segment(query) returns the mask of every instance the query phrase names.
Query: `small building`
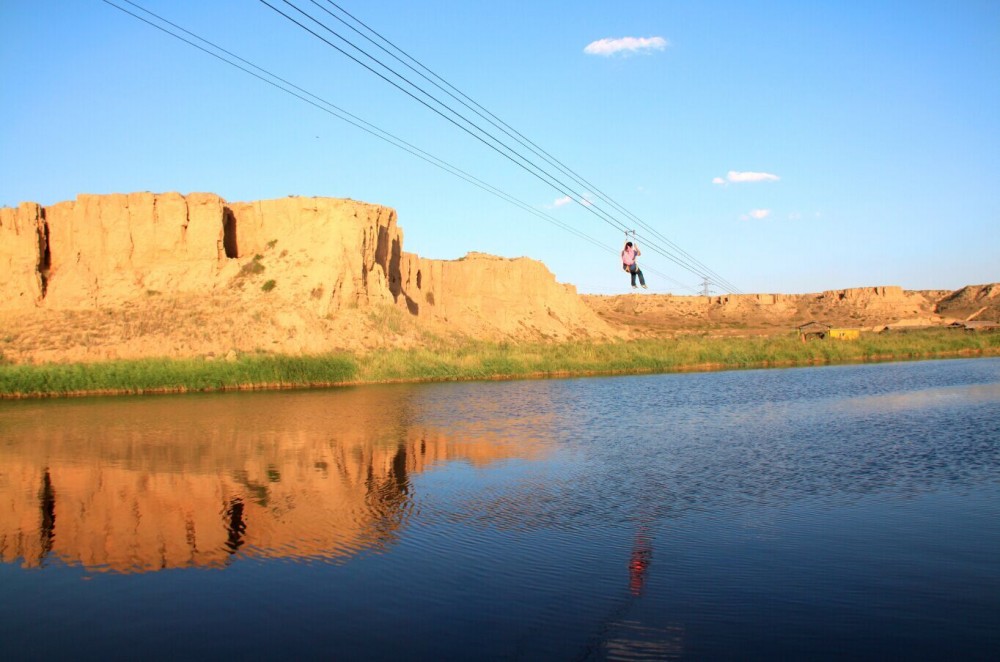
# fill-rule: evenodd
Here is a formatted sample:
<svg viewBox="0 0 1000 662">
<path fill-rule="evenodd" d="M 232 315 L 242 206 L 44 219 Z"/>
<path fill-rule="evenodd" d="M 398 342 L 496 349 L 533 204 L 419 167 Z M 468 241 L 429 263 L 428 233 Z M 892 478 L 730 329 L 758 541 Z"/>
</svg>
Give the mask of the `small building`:
<svg viewBox="0 0 1000 662">
<path fill-rule="evenodd" d="M 801 340 L 804 342 L 811 339 L 825 339 L 831 331 L 831 326 L 817 321 L 812 321 L 798 327 L 798 332 Z"/>
<path fill-rule="evenodd" d="M 827 337 L 843 340 L 857 340 L 860 336 L 860 330 L 851 328 L 831 328 Z"/>
<path fill-rule="evenodd" d="M 958 329 L 973 332 L 991 332 L 1000 331 L 1000 322 L 980 321 L 957 321 L 951 324 L 947 328 Z"/>
</svg>

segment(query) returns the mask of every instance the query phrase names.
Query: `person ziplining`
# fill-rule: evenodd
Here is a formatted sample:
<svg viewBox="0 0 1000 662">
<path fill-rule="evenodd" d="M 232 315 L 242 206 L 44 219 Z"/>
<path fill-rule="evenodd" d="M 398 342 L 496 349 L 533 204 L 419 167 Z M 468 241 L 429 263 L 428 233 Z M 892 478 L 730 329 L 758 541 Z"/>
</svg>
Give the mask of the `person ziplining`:
<svg viewBox="0 0 1000 662">
<path fill-rule="evenodd" d="M 642 272 L 637 263 L 637 259 L 641 254 L 637 245 L 633 245 L 633 241 L 626 241 L 624 248 L 621 254 L 622 266 L 623 270 L 631 274 L 631 285 L 634 290 L 636 287 L 636 278 L 638 277 L 639 282 L 644 289 L 648 289 Z"/>
</svg>

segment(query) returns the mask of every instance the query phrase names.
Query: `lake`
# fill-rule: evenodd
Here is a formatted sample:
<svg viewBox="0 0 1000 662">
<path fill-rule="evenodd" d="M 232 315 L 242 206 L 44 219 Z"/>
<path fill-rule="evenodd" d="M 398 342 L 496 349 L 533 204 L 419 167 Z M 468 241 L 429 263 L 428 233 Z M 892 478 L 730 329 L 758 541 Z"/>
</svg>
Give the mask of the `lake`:
<svg viewBox="0 0 1000 662">
<path fill-rule="evenodd" d="M 5 659 L 82 658 L 272 658 L 450 660 L 755 659 L 996 659 L 1000 646 L 1000 358 L 583 379 L 378 386 L 325 390 L 0 402 L 0 654 Z"/>
</svg>

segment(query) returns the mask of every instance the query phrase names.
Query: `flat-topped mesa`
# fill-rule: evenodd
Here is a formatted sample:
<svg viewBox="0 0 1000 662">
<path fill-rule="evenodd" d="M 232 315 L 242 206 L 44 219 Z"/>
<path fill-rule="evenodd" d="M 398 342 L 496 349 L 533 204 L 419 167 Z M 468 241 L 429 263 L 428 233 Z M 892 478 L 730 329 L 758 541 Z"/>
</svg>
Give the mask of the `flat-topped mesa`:
<svg viewBox="0 0 1000 662">
<path fill-rule="evenodd" d="M 608 326 L 580 300 L 572 286 L 558 284 L 543 264 L 526 258 L 508 259 L 473 253 L 457 261 L 432 260 L 403 252 L 403 235 L 392 208 L 345 199 L 292 197 L 231 204 L 215 194 L 145 193 L 88 195 L 47 207 L 25 202 L 15 209 L 0 209 L 0 265 L 8 274 L 0 283 L 0 310 L 95 311 L 128 306 L 142 308 L 154 299 L 223 296 L 242 310 L 256 309 L 269 346 L 277 342 L 280 351 L 286 340 L 271 338 L 271 316 L 297 338 L 293 346 L 319 351 L 334 344 L 351 345 L 342 328 L 332 332 L 323 321 L 353 319 L 381 306 L 397 307 L 415 321 L 426 321 L 461 334 L 547 338 L 613 335 Z M 252 329 L 235 346 L 254 345 Z M 371 335 L 359 328 L 354 335 Z"/>
<path fill-rule="evenodd" d="M 901 302 L 907 300 L 907 293 L 899 286 L 876 286 L 870 287 L 852 288 L 824 291 L 821 296 L 833 300 L 840 300 L 856 302 L 862 301 L 873 302 Z"/>
<path fill-rule="evenodd" d="M 29 202 L 0 212 L 0 255 L 12 276 L 0 285 L 4 307 L 38 306 L 53 309 L 83 309 L 113 305 L 155 294 L 203 293 L 231 287 L 241 275 L 258 274 L 288 262 L 302 267 L 291 285 L 310 283 L 309 292 L 323 291 L 323 295 L 306 297 L 307 305 L 328 310 L 369 300 L 392 301 L 386 287 L 391 246 L 399 252 L 402 239 L 393 210 L 380 206 L 338 199 L 298 198 L 229 204 L 215 194 L 137 193 L 104 195 L 79 195 L 76 200 L 44 208 Z"/>
<path fill-rule="evenodd" d="M 715 295 L 688 297 L 678 297 L 678 299 L 689 299 L 693 298 L 703 300 L 703 302 L 712 305 L 728 307 L 763 306 L 777 306 L 789 303 L 794 300 L 794 295 L 774 294 L 726 294 L 724 295 Z"/>
<path fill-rule="evenodd" d="M 922 315 L 927 307 L 927 297 L 923 292 L 907 291 L 898 286 L 879 286 L 875 287 L 851 288 L 841 290 L 825 291 L 818 298 L 824 305 L 854 310 L 868 314 L 881 314 L 896 320 Z"/>
</svg>

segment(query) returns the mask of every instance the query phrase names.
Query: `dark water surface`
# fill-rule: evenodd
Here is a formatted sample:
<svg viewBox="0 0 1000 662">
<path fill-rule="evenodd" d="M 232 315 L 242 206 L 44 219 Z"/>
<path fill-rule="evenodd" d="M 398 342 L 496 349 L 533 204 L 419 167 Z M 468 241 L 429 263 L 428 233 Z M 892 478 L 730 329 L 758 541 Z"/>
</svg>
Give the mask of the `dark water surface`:
<svg viewBox="0 0 1000 662">
<path fill-rule="evenodd" d="M 318 391 L 0 403 L 0 658 L 102 658 L 541 659 L 997 659 L 1000 654 L 1000 359 L 977 359 L 842 367 L 566 380 L 393 386 Z"/>
</svg>

